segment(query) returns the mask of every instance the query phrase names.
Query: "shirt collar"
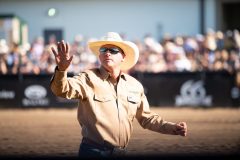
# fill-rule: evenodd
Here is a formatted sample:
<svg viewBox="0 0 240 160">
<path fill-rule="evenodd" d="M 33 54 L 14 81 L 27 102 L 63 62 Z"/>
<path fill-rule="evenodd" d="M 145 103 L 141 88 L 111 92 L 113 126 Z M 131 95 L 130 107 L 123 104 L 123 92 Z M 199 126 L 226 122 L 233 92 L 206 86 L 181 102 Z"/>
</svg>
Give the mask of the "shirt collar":
<svg viewBox="0 0 240 160">
<path fill-rule="evenodd" d="M 107 80 L 111 75 L 105 68 L 101 66 L 100 69 L 99 67 L 101 77 L 103 80 Z M 125 80 L 126 80 L 125 73 L 121 72 L 120 75 L 120 77 L 124 79 Z"/>
</svg>

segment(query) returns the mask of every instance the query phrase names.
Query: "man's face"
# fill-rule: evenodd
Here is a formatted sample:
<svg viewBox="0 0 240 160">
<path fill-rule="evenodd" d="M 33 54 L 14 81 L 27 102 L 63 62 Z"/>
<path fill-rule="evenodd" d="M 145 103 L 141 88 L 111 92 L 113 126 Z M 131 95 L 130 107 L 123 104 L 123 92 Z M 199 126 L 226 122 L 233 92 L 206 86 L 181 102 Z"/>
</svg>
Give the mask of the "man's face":
<svg viewBox="0 0 240 160">
<path fill-rule="evenodd" d="M 100 48 L 99 52 L 100 50 L 99 58 L 102 65 L 104 67 L 107 69 L 112 69 L 120 67 L 121 63 L 124 61 L 125 56 L 122 50 L 118 47 L 114 45 L 108 44 L 107 45 L 102 45 L 104 46 L 100 47 Z"/>
</svg>

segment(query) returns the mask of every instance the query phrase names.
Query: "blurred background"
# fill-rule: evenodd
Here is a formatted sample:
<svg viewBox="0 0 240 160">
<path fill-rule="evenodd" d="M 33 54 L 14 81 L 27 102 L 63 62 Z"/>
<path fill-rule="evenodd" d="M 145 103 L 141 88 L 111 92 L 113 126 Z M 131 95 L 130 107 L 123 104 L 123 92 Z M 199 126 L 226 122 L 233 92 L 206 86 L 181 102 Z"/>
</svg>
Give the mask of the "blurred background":
<svg viewBox="0 0 240 160">
<path fill-rule="evenodd" d="M 1 128 L 2 136 L 0 140 L 0 155 L 18 155 L 30 145 L 24 140 L 30 138 L 35 139 L 40 134 L 45 137 L 44 127 L 37 133 L 29 133 L 30 128 L 37 125 L 42 116 L 48 120 L 39 126 L 51 126 L 57 128 L 57 135 L 61 137 L 59 127 L 66 127 L 58 124 L 47 124 L 52 120 L 45 117 L 65 116 L 69 118 L 73 115 L 74 128 L 79 134 L 73 136 L 77 142 L 68 142 L 71 147 L 67 146 L 68 151 L 59 149 L 65 154 L 74 155 L 76 148 L 72 147 L 74 143 L 79 143 L 81 136 L 74 116 L 78 101 L 59 98 L 53 95 L 48 87 L 56 65 L 54 58 L 49 48 L 56 47 L 56 43 L 63 39 L 71 44 L 70 54 L 76 55 L 69 69 L 69 76 L 75 75 L 82 71 L 99 65 L 98 59 L 89 50 L 87 42 L 99 39 L 109 31 L 120 33 L 123 39 L 135 42 L 140 50 L 139 62 L 132 69 L 127 72 L 142 82 L 150 105 L 161 114 L 161 110 L 173 120 L 178 120 L 178 116 L 191 122 L 194 127 L 196 123 L 209 123 L 207 131 L 219 121 L 229 127 L 228 123 L 233 125 L 227 137 L 232 137 L 215 148 L 204 150 L 203 148 L 210 145 L 203 142 L 198 145 L 194 153 L 205 153 L 209 150 L 213 153 L 220 152 L 224 150 L 228 153 L 235 153 L 239 150 L 240 136 L 236 136 L 240 129 L 239 123 L 240 89 L 240 0 L 111 0 L 0 0 L 0 86 Z M 42 152 L 31 149 L 23 154 L 30 155 L 48 155 L 52 152 Z M 190 115 L 184 116 L 185 112 L 199 115 L 202 119 L 191 119 Z M 188 138 L 189 144 L 180 147 L 189 150 L 192 144 Z M 13 127 L 21 126 L 27 130 L 13 130 Z M 26 136 L 13 139 L 19 132 Z M 140 140 L 135 138 L 132 144 L 133 150 L 135 142 Z M 171 144 L 170 139 L 166 139 L 166 144 Z M 62 108 L 63 110 L 52 110 L 52 108 Z M 56 156 L 62 153 L 52 151 Z M 59 145 L 54 146 L 57 150 L 60 143 L 53 141 Z M 215 108 L 224 110 L 214 112 Z M 216 120 L 211 119 L 212 116 L 217 116 Z M 136 142 L 135 151 L 139 149 Z M 135 133 L 139 138 L 143 135 Z M 48 139 L 54 139 L 52 134 Z M 31 114 L 38 114 L 32 118 Z M 181 151 L 173 147 L 172 150 Z M 213 137 L 219 137 L 213 133 Z M 223 144 L 229 144 L 228 148 Z M 31 124 L 29 119 L 34 120 Z M 218 132 L 222 131 L 220 126 Z M 64 110 L 69 108 L 73 110 Z M 153 147 L 150 152 L 154 151 Z M 231 117 L 230 121 L 227 117 Z"/>
</svg>

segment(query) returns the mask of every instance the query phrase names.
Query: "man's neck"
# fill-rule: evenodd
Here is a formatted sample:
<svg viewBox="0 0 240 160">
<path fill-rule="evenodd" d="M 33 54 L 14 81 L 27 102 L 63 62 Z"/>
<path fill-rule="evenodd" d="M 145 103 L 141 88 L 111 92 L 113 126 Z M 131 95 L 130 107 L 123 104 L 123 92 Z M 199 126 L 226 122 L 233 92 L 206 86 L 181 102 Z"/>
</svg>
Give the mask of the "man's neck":
<svg viewBox="0 0 240 160">
<path fill-rule="evenodd" d="M 111 76 L 114 80 L 117 80 L 119 76 L 121 71 L 119 70 L 121 69 L 113 69 L 115 70 L 110 70 L 109 72 Z"/>
<path fill-rule="evenodd" d="M 112 79 L 117 80 L 121 72 L 120 68 L 110 68 L 106 69 L 106 67 L 105 70 L 107 70 L 109 73 Z"/>
</svg>

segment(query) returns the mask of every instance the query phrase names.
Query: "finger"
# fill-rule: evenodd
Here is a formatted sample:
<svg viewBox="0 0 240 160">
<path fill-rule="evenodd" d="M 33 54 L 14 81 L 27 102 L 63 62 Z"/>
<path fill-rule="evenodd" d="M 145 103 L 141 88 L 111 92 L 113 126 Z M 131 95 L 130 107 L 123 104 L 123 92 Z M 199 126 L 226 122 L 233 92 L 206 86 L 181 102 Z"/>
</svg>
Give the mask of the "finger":
<svg viewBox="0 0 240 160">
<path fill-rule="evenodd" d="M 179 125 L 184 126 L 186 126 L 186 122 L 180 122 Z"/>
<path fill-rule="evenodd" d="M 54 55 L 55 61 L 57 65 L 58 63 L 58 57 L 57 59 L 58 56 L 56 51 L 52 46 L 51 48 L 52 52 Z"/>
<path fill-rule="evenodd" d="M 188 128 L 185 126 L 180 126 L 176 129 L 181 130 L 186 130 Z"/>
<path fill-rule="evenodd" d="M 62 52 L 66 55 L 65 43 L 63 39 L 61 42 L 61 46 Z"/>
<path fill-rule="evenodd" d="M 178 124 L 177 123 L 176 127 L 177 130 L 181 130 L 185 128 L 184 127 Z"/>
<path fill-rule="evenodd" d="M 69 59 L 68 61 L 70 65 L 71 61 L 72 63 L 73 56 L 73 54 Z"/>
<path fill-rule="evenodd" d="M 187 129 L 187 124 L 184 122 L 180 123 L 181 127 L 182 125 L 184 129 Z"/>
<path fill-rule="evenodd" d="M 182 133 L 178 135 L 183 136 L 184 136 L 184 137 L 188 135 L 186 133 Z"/>
<path fill-rule="evenodd" d="M 55 57 L 57 57 L 57 53 L 53 47 L 51 47 L 52 53 L 53 53 Z"/>
<path fill-rule="evenodd" d="M 187 132 L 184 132 L 180 135 L 183 136 L 187 136 Z"/>
<path fill-rule="evenodd" d="M 187 126 L 185 122 L 180 122 L 177 124 L 177 128 L 187 128 Z"/>
<path fill-rule="evenodd" d="M 61 47 L 61 46 L 60 42 L 57 42 L 57 45 L 58 53 L 60 53 L 62 52 Z M 60 55 L 62 54 L 58 54 Z"/>
<path fill-rule="evenodd" d="M 182 136 L 186 136 L 187 134 L 188 133 L 184 130 L 180 130 L 182 131 L 176 131 L 177 134 Z"/>
<path fill-rule="evenodd" d="M 70 52 L 69 51 L 69 43 L 67 41 L 66 46 L 66 53 Z"/>
</svg>

